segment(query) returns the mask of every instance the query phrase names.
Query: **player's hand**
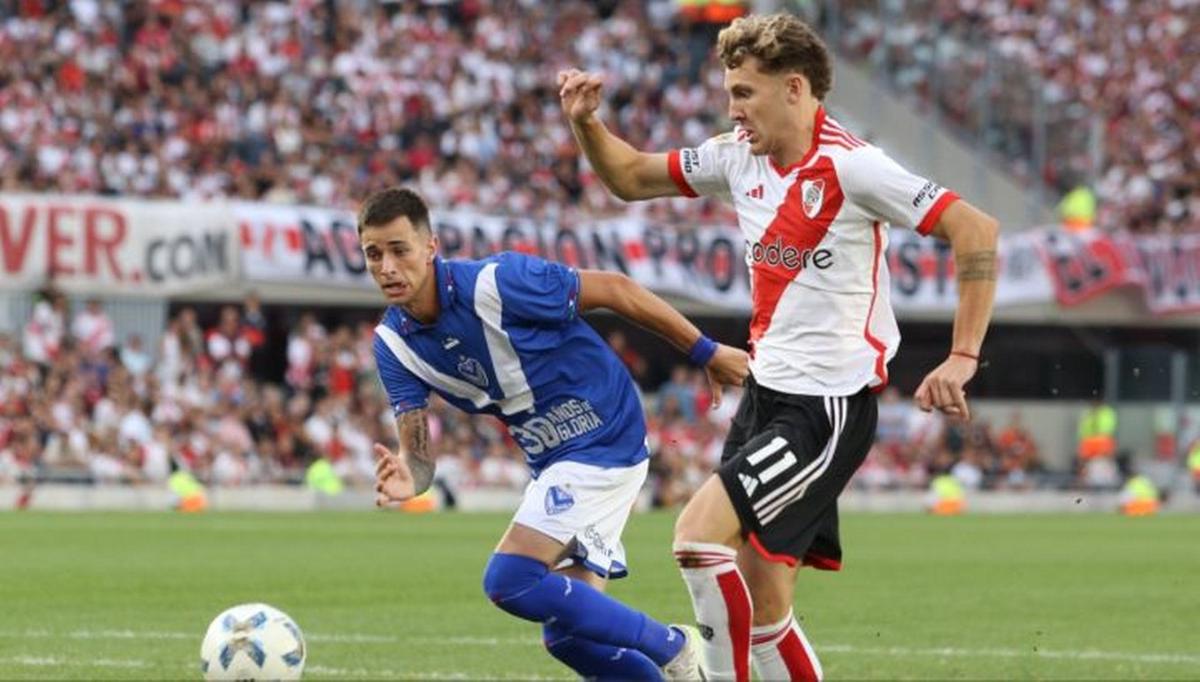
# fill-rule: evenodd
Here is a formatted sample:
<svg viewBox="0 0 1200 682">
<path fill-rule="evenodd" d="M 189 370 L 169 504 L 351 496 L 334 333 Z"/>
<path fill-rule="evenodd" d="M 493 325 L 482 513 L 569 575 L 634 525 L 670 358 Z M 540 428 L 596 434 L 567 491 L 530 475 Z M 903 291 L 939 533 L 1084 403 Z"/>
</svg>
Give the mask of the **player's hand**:
<svg viewBox="0 0 1200 682">
<path fill-rule="evenodd" d="M 596 112 L 600 104 L 600 99 L 603 82 L 600 76 L 575 69 L 560 71 L 557 78 L 560 89 L 560 100 L 564 111 L 572 123 L 583 123 Z"/>
<path fill-rule="evenodd" d="M 411 472 L 404 457 L 392 452 L 383 445 L 376 443 L 373 448 L 373 453 L 376 460 L 376 505 L 382 507 L 393 506 L 412 498 L 416 495 L 415 486 Z"/>
<path fill-rule="evenodd" d="M 947 415 L 966 421 L 971 419 L 965 395 L 964 386 L 974 375 L 977 369 L 978 362 L 973 359 L 952 354 L 945 361 L 926 376 L 916 391 L 914 397 L 920 409 L 927 412 L 937 409 Z"/>
<path fill-rule="evenodd" d="M 742 386 L 749 372 L 749 356 L 745 351 L 723 344 L 718 344 L 718 348 L 706 366 L 705 370 L 710 387 L 712 408 L 720 406 L 723 385 Z"/>
</svg>

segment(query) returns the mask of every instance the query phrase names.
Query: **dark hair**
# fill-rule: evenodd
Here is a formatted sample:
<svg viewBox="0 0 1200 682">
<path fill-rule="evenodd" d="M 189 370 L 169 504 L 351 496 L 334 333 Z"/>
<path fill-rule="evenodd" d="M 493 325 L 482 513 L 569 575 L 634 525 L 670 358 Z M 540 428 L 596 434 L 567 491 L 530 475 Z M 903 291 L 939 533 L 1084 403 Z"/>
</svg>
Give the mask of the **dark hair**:
<svg viewBox="0 0 1200 682">
<path fill-rule="evenodd" d="M 393 187 L 375 192 L 363 203 L 358 216 L 358 232 L 360 236 L 365 228 L 383 226 L 400 217 L 407 218 L 416 230 L 431 231 L 428 207 L 419 194 L 409 188 Z"/>
<path fill-rule="evenodd" d="M 795 71 L 804 75 L 810 83 L 813 95 L 817 100 L 823 100 L 833 85 L 833 68 L 829 51 L 818 35 L 802 19 L 786 14 L 738 17 L 718 35 L 717 52 L 724 66 L 729 69 L 737 69 L 748 55 L 758 59 L 760 70 L 766 73 L 777 74 L 786 71 Z"/>
</svg>

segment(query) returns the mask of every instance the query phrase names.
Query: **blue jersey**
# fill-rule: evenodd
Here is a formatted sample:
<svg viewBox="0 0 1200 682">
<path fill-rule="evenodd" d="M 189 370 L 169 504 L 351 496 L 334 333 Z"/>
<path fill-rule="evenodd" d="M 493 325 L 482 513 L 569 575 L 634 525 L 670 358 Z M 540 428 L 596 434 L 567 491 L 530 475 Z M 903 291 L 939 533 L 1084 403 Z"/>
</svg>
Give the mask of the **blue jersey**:
<svg viewBox="0 0 1200 682">
<path fill-rule="evenodd" d="M 534 476 L 555 461 L 568 460 L 604 467 L 625 467 L 647 458 L 645 417 L 633 382 L 622 362 L 596 332 L 578 316 L 579 275 L 574 269 L 510 251 L 477 261 L 433 261 L 440 306 L 438 320 L 426 326 L 398 307 L 389 307 L 376 329 L 374 347 L 379 374 L 395 414 L 425 407 L 431 390 L 465 412 L 491 414 L 502 420 L 525 454 Z"/>
</svg>

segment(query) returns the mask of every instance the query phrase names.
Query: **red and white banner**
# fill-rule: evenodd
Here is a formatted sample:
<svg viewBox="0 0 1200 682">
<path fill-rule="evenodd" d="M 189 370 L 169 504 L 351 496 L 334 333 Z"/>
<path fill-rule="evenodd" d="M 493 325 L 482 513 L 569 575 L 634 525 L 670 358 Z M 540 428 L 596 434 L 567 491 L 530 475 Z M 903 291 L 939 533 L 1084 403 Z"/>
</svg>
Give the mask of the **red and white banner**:
<svg viewBox="0 0 1200 682">
<path fill-rule="evenodd" d="M 231 287 L 269 282 L 371 288 L 352 212 L 258 203 L 209 204 L 49 195 L 4 194 L 0 196 L 0 288 L 32 289 L 52 278 L 69 293 L 165 296 L 206 291 L 229 293 Z M 718 307 L 747 313 L 750 302 L 742 236 L 734 226 L 687 229 L 635 219 L 617 219 L 562 226 L 546 221 L 495 216 L 469 211 L 434 212 L 434 229 L 445 257 L 479 258 L 500 250 L 518 250 L 576 266 L 624 272 L 654 291 L 688 297 Z M 1053 228 L 1003 234 L 999 243 L 997 306 L 1056 302 L 1065 308 L 1082 303 L 1118 286 L 1133 285 L 1143 288 L 1148 309 L 1157 315 L 1200 311 L 1200 235 L 1140 236 L 1100 233 L 1080 235 Z M 952 311 L 957 303 L 955 269 L 949 244 L 893 228 L 888 252 L 893 304 L 901 312 Z"/>
<path fill-rule="evenodd" d="M 185 205 L 178 202 L 109 199 L 93 197 L 0 194 L 0 280 L 6 288 L 36 288 L 53 279 L 62 290 L 72 293 L 84 293 L 162 296 L 226 285 L 237 276 L 237 253 L 231 228 L 231 214 L 227 207 L 213 204 Z"/>
<path fill-rule="evenodd" d="M 1167 314 L 1200 311 L 1200 234 L 1182 235 L 1141 237 L 1132 239 L 1139 262 L 1140 277 L 1138 283 L 1143 287 L 1147 306 L 1154 314 Z"/>
</svg>

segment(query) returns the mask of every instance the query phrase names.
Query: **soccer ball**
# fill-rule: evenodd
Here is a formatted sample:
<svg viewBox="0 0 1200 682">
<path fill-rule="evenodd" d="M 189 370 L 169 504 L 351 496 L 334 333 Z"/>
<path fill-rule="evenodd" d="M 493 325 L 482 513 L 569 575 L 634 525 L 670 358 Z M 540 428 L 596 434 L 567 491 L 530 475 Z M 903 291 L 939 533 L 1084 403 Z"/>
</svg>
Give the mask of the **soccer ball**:
<svg viewBox="0 0 1200 682">
<path fill-rule="evenodd" d="M 208 627 L 201 648 L 201 670 L 206 680 L 300 680 L 306 657 L 306 648 L 301 630 L 287 614 L 271 606 L 259 602 L 231 607 L 216 617 Z"/>
</svg>

